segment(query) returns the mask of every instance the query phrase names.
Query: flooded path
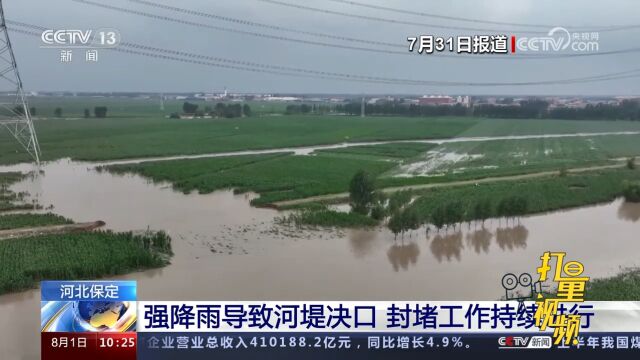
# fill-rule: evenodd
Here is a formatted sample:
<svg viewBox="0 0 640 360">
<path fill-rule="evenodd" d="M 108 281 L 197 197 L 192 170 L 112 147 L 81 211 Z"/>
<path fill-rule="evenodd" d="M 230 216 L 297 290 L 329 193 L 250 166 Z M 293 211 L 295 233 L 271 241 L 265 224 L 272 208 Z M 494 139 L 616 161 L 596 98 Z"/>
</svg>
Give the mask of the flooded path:
<svg viewBox="0 0 640 360">
<path fill-rule="evenodd" d="M 210 194 L 184 194 L 174 191 L 168 184 L 157 184 L 136 175 L 117 175 L 93 170 L 97 164 L 77 163 L 63 160 L 46 164 L 42 176 L 26 179 L 12 187 L 17 191 L 27 191 L 45 207 L 53 205 L 52 211 L 78 222 L 104 220 L 107 228 L 118 231 L 152 229 L 165 230 L 172 236 L 175 255 L 171 264 L 165 268 L 131 274 L 123 278 L 138 280 L 140 299 L 154 300 L 495 300 L 502 296 L 500 280 L 505 273 L 533 272 L 542 252 L 549 250 L 567 251 L 572 258 L 583 261 L 588 275 L 598 277 L 616 274 L 623 268 L 640 266 L 640 206 L 616 201 L 608 204 L 523 218 L 519 223 L 487 222 L 485 229 L 470 227 L 428 236 L 421 230 L 397 239 L 385 229 L 302 231 L 275 224 L 274 220 L 283 214 L 272 210 L 249 207 L 250 194 L 235 195 L 230 191 L 221 191 Z M 38 359 L 39 291 L 33 290 L 0 297 L 0 359 Z M 29 171 L 27 164 L 0 169 Z"/>
</svg>

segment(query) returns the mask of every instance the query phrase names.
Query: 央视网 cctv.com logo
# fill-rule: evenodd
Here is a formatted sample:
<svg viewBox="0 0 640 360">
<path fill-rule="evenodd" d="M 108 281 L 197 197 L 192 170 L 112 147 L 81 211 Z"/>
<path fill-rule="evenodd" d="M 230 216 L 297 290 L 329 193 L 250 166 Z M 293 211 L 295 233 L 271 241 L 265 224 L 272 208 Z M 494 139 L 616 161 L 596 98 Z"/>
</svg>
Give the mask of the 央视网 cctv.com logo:
<svg viewBox="0 0 640 360">
<path fill-rule="evenodd" d="M 518 51 L 527 52 L 559 52 L 563 51 L 586 52 L 595 52 L 599 51 L 599 32 L 576 32 L 572 33 L 562 27 L 555 27 L 548 32 L 547 36 L 525 37 L 512 37 L 512 43 Z"/>
<path fill-rule="evenodd" d="M 119 31 L 112 29 L 85 30 L 71 29 L 49 29 L 42 32 L 41 37 L 43 44 L 41 47 L 50 48 L 71 48 L 75 47 L 88 48 L 99 48 L 114 47 L 118 45 L 121 39 Z"/>
</svg>

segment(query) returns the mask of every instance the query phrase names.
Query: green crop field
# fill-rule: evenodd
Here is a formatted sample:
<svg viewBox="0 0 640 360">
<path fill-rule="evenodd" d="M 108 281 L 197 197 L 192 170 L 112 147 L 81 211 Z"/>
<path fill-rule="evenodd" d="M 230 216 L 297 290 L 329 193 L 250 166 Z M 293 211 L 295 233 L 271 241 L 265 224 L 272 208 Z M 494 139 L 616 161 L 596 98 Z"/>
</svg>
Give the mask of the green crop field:
<svg viewBox="0 0 640 360">
<path fill-rule="evenodd" d="M 344 191 L 355 172 L 360 168 L 375 176 L 392 168 L 397 163 L 381 160 L 364 160 L 326 154 L 319 154 L 315 156 L 298 156 L 286 154 L 245 156 L 152 162 L 130 165 L 111 166 L 106 169 L 115 172 L 134 172 L 158 181 L 170 181 L 176 189 L 186 192 L 196 190 L 202 193 L 206 193 L 221 189 L 232 188 L 240 192 L 252 191 L 260 193 L 260 198 L 253 201 L 255 205 L 260 205 L 282 200 L 300 198 Z"/>
<path fill-rule="evenodd" d="M 61 216 L 49 213 L 44 214 L 18 214 L 0 215 L 0 230 L 22 228 L 40 226 L 54 225 L 71 224 L 72 221 Z"/>
<path fill-rule="evenodd" d="M 441 138 L 452 137 L 475 124 L 475 120 L 464 118 L 366 118 L 338 116 L 282 116 L 278 117 L 253 117 L 238 119 L 196 119 L 188 120 L 140 117 L 136 118 L 117 118 L 64 120 L 56 119 L 37 121 L 36 125 L 44 160 L 51 160 L 66 157 L 81 160 L 102 160 L 143 157 L 209 153 L 350 142 L 420 138 Z M 0 135 L 0 165 L 30 160 L 6 132 L 2 131 Z"/>
<path fill-rule="evenodd" d="M 181 111 L 182 100 L 166 101 L 164 112 L 159 109 L 159 99 L 143 99 L 88 97 L 30 97 L 30 105 L 36 108 L 36 127 L 45 161 L 67 157 L 91 161 L 143 157 L 196 154 L 363 141 L 427 139 L 467 136 L 494 136 L 544 134 L 558 134 L 621 131 L 640 131 L 640 122 L 614 121 L 578 121 L 533 119 L 522 120 L 485 119 L 465 117 L 368 117 L 324 115 L 278 115 L 284 111 L 287 103 L 250 102 L 255 116 L 238 119 L 167 119 L 169 113 Z M 30 160 L 5 131 L 0 131 L 0 165 Z M 107 106 L 109 110 L 107 119 L 83 118 L 84 109 L 92 109 L 96 106 Z M 59 119 L 52 117 L 55 107 L 63 108 L 63 117 Z M 195 102 L 202 106 L 215 106 L 215 102 Z"/>
<path fill-rule="evenodd" d="M 227 157 L 159 162 L 114 166 L 107 168 L 114 172 L 133 172 L 157 181 L 171 182 L 175 188 L 187 192 L 195 190 L 205 193 L 220 189 L 231 188 L 240 192 L 251 191 L 260 193 L 261 197 L 253 201 L 256 205 L 320 195 L 347 192 L 349 179 L 359 169 L 367 171 L 374 177 L 379 188 L 399 186 L 437 183 L 521 174 L 544 171 L 559 171 L 562 167 L 571 168 L 618 164 L 611 159 L 640 153 L 640 135 L 620 135 L 588 138 L 558 138 L 451 143 L 438 146 L 420 143 L 402 143 L 360 146 L 349 148 L 320 150 L 309 156 L 296 156 L 284 153 L 264 155 Z M 394 176 L 406 171 L 406 167 L 419 163 L 425 159 L 438 165 L 428 169 L 427 175 L 442 174 L 442 176 L 422 176 L 402 177 Z M 434 153 L 443 154 L 462 154 L 469 155 L 464 159 L 455 158 L 448 162 L 438 158 L 426 158 Z"/>
<path fill-rule="evenodd" d="M 474 185 L 456 186 L 430 189 L 419 192 L 419 198 L 412 203 L 411 207 L 417 211 L 422 221 L 428 221 L 435 210 L 455 201 L 462 203 L 465 221 L 475 220 L 473 216 L 473 207 L 480 201 L 487 200 L 491 202 L 492 213 L 490 217 L 495 217 L 497 205 L 501 200 L 516 196 L 525 198 L 528 204 L 527 213 L 537 213 L 611 201 L 622 195 L 625 181 L 632 181 L 640 179 L 640 170 L 618 169 L 612 170 L 595 171 L 578 174 L 570 174 L 564 177 L 556 176 L 526 180 L 485 183 Z"/>
<path fill-rule="evenodd" d="M 0 294 L 28 289 L 36 286 L 40 280 L 96 279 L 100 277 L 117 275 L 139 270 L 164 266 L 168 263 L 168 258 L 171 253 L 170 238 L 163 232 L 138 236 L 128 233 L 94 232 L 60 235 L 46 235 L 0 241 L 0 258 L 2 262 L 0 269 Z"/>
<path fill-rule="evenodd" d="M 519 135 L 567 134 L 584 133 L 600 133 L 605 132 L 640 131 L 640 121 L 607 121 L 573 120 L 533 119 L 482 119 L 474 126 L 459 134 L 459 136 L 472 137 Z"/>
</svg>

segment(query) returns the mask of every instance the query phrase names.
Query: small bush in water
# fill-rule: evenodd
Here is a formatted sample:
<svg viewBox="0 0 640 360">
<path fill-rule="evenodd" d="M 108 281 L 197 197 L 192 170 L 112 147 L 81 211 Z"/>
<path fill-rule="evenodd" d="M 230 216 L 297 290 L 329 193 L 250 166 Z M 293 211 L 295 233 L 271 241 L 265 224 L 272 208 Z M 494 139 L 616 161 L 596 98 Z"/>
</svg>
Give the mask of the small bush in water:
<svg viewBox="0 0 640 360">
<path fill-rule="evenodd" d="M 625 186 L 623 194 L 626 200 L 626 201 L 633 202 L 640 202 L 640 182 L 628 182 Z"/>
</svg>

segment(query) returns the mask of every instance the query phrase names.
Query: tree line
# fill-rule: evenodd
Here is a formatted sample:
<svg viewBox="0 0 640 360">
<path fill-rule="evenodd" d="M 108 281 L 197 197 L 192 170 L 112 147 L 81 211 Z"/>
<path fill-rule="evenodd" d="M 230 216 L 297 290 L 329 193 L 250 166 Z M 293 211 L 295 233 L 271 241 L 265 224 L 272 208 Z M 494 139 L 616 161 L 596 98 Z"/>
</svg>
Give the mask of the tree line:
<svg viewBox="0 0 640 360">
<path fill-rule="evenodd" d="M 316 114 L 325 114 L 331 112 L 331 108 L 329 105 L 317 104 L 291 104 L 286 106 L 285 113 L 286 115 L 303 114 L 307 114 L 311 113 Z"/>
<path fill-rule="evenodd" d="M 438 230 L 447 229 L 451 226 L 455 227 L 466 222 L 470 222 L 474 220 L 484 222 L 488 219 L 493 217 L 513 219 L 526 215 L 529 210 L 529 202 L 527 198 L 517 195 L 505 197 L 497 201 L 489 198 L 480 200 L 471 204 L 466 204 L 461 201 L 456 200 L 436 206 L 429 214 L 421 214 L 415 207 L 411 206 L 413 195 L 411 191 L 402 191 L 396 192 L 387 197 L 382 192 L 377 192 L 372 178 L 364 171 L 360 170 L 354 176 L 349 185 L 349 195 L 352 211 L 356 213 L 369 216 L 378 221 L 388 218 L 387 227 L 395 235 L 401 234 L 427 226 L 427 232 L 431 224 Z"/>
<path fill-rule="evenodd" d="M 407 105 L 398 100 L 386 102 L 381 104 L 365 104 L 365 113 L 369 115 L 425 116 L 468 116 L 494 118 L 525 119 L 533 119 L 537 118 L 550 119 L 583 120 L 640 120 L 640 100 L 623 100 L 619 105 L 605 104 L 589 104 L 582 108 L 572 108 L 564 107 L 550 108 L 550 104 L 546 101 L 537 99 L 523 101 L 518 105 L 514 104 L 512 99 L 506 99 L 500 104 L 478 104 L 469 108 L 465 107 L 460 104 L 450 105 L 423 106 L 415 104 Z M 361 112 L 361 103 L 351 101 L 351 103 L 336 105 L 335 112 L 358 116 Z"/>
<path fill-rule="evenodd" d="M 439 106 L 422 106 L 415 104 L 406 105 L 397 100 L 395 101 L 390 101 L 379 104 L 365 104 L 365 114 L 370 115 L 387 115 L 410 116 L 463 116 L 470 115 L 469 109 L 459 104 L 448 106 L 441 105 Z M 361 103 L 354 102 L 350 103 L 336 105 L 335 111 L 339 113 L 344 113 L 350 115 L 357 115 L 361 114 Z"/>
<path fill-rule="evenodd" d="M 106 118 L 107 116 L 108 108 L 105 106 L 96 106 L 93 110 L 93 115 L 97 118 Z M 18 115 L 25 115 L 25 111 L 23 105 L 17 105 L 13 110 L 14 113 Z M 53 112 L 53 115 L 58 118 L 61 118 L 63 115 L 63 108 L 60 107 L 56 107 Z M 90 109 L 86 108 L 83 112 L 84 118 L 90 118 L 92 113 Z M 36 107 L 30 107 L 29 112 L 31 116 L 36 116 L 38 112 L 37 111 Z"/>
<path fill-rule="evenodd" d="M 182 109 L 184 114 L 192 115 L 198 117 L 211 116 L 216 117 L 231 118 L 251 116 L 252 112 L 250 106 L 247 104 L 242 104 L 238 103 L 228 104 L 220 102 L 215 105 L 215 108 L 207 105 L 200 109 L 200 105 L 184 101 Z M 180 118 L 180 114 L 176 113 L 171 113 L 170 118 Z"/>
</svg>

